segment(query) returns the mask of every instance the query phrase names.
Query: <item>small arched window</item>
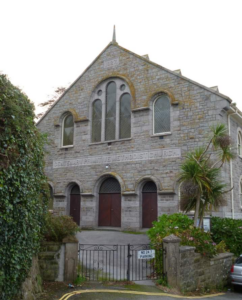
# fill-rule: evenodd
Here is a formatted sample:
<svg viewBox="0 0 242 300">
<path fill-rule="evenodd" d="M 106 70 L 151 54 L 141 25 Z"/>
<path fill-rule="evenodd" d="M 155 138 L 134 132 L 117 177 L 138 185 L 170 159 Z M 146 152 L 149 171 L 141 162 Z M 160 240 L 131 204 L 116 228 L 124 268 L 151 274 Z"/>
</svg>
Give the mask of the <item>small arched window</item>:
<svg viewBox="0 0 242 300">
<path fill-rule="evenodd" d="M 100 142 L 101 140 L 102 119 L 102 104 L 101 100 L 98 99 L 93 102 L 92 119 L 92 142 Z"/>
<path fill-rule="evenodd" d="M 242 135 L 240 130 L 238 133 L 238 155 L 241 156 L 242 156 Z"/>
<path fill-rule="evenodd" d="M 167 133 L 171 131 L 170 128 L 170 101 L 169 97 L 165 94 L 160 94 L 154 102 L 153 109 L 153 120 L 154 124 L 153 131 L 154 134 Z"/>
<path fill-rule="evenodd" d="M 73 145 L 74 129 L 74 122 L 72 114 L 68 114 L 63 120 L 62 137 L 62 146 L 64 147 L 71 146 Z"/>
<path fill-rule="evenodd" d="M 119 138 L 122 139 L 126 138 L 130 138 L 131 134 L 131 95 L 126 93 L 121 96 L 120 103 L 120 123 Z"/>
</svg>

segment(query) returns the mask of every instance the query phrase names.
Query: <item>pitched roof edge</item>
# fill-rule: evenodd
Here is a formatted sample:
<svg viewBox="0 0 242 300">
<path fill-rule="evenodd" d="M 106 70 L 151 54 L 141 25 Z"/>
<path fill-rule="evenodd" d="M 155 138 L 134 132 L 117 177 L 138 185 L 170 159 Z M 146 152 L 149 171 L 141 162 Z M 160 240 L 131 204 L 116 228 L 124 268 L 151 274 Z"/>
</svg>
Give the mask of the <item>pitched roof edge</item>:
<svg viewBox="0 0 242 300">
<path fill-rule="evenodd" d="M 225 95 L 219 92 L 217 92 L 201 84 L 186 77 L 168 69 L 162 66 L 147 59 L 142 56 L 139 55 L 117 44 L 115 44 L 115 46 L 126 52 L 127 52 L 148 63 L 164 70 L 169 73 L 174 75 L 200 87 L 208 91 L 221 97 L 226 99 L 227 100 L 231 103 L 232 101 L 232 99 Z"/>
<path fill-rule="evenodd" d="M 117 47 L 126 52 L 144 61 L 167 72 L 187 81 L 200 87 L 210 92 L 227 100 L 232 104 L 232 100 L 227 96 L 213 90 L 201 84 L 186 77 L 168 69 L 143 57 L 121 46 L 116 43 L 110 42 L 101 52 L 88 66 L 78 77 L 66 90 L 58 99 L 44 114 L 36 123 L 36 125 L 38 125 L 52 109 L 62 98 L 86 72 L 99 58 L 106 50 L 108 47 L 112 45 Z"/>
<path fill-rule="evenodd" d="M 65 91 L 57 100 L 44 114 L 36 123 L 37 126 L 41 121 L 42 121 L 52 108 L 54 108 L 54 107 L 74 85 L 87 71 L 98 59 L 106 50 L 110 45 L 117 45 L 116 43 L 110 42 L 100 53 L 88 66 L 77 78 Z"/>
</svg>

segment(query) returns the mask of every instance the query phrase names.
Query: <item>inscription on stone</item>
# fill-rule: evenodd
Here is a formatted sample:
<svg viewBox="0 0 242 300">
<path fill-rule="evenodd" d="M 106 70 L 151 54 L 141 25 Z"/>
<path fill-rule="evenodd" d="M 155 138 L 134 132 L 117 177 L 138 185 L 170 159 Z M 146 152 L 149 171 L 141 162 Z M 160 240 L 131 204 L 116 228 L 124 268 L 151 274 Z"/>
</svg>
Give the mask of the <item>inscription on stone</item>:
<svg viewBox="0 0 242 300">
<path fill-rule="evenodd" d="M 81 157 L 76 159 L 72 159 L 58 160 L 53 161 L 53 168 L 60 168 L 73 167 L 85 165 L 91 165 L 111 163 L 127 162 L 131 161 L 148 160 L 164 158 L 172 158 L 181 157 L 181 150 L 179 149 L 165 149 L 161 150 L 155 150 L 143 152 L 133 152 L 118 154 L 111 155 L 95 156 Z"/>
<path fill-rule="evenodd" d="M 107 60 L 109 61 L 104 61 L 103 66 L 105 69 L 112 67 L 114 67 L 118 65 L 119 65 L 119 58 L 115 58 L 117 59 Z"/>
</svg>

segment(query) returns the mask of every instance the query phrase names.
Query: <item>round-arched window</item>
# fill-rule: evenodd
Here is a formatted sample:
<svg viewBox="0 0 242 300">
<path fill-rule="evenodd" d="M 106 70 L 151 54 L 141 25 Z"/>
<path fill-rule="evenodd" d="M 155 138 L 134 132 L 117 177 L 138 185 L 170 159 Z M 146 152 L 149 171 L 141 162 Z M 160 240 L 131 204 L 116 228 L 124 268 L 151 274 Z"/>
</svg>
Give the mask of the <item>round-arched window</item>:
<svg viewBox="0 0 242 300">
<path fill-rule="evenodd" d="M 68 146 L 72 146 L 73 145 L 74 131 L 74 122 L 72 114 L 68 114 L 63 120 L 62 137 L 62 146 L 64 147 Z"/>
</svg>

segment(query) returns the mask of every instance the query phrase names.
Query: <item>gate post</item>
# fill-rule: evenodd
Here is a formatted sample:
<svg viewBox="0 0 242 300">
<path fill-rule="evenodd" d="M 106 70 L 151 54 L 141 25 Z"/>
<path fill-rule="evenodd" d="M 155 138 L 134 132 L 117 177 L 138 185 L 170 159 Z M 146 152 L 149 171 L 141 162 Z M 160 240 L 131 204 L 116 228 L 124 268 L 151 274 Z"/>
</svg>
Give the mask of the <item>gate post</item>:
<svg viewBox="0 0 242 300">
<path fill-rule="evenodd" d="M 128 252 L 127 259 L 128 257 L 127 266 L 127 281 L 130 281 L 130 256 L 131 258 L 130 249 L 130 244 L 128 244 Z"/>
<path fill-rule="evenodd" d="M 72 239 L 65 238 L 64 240 L 63 238 L 63 243 L 65 243 L 65 254 L 64 273 L 64 280 L 69 282 L 73 282 L 76 278 L 77 277 L 78 257 L 78 241 L 72 238 Z"/>
<path fill-rule="evenodd" d="M 163 254 L 163 265 L 164 271 L 167 275 L 167 280 L 169 285 L 173 287 L 178 287 L 179 283 L 180 263 L 180 257 L 179 248 L 181 239 L 176 236 L 172 234 L 172 235 L 168 236 L 163 239 L 163 247 L 165 254 L 164 256 Z"/>
</svg>

